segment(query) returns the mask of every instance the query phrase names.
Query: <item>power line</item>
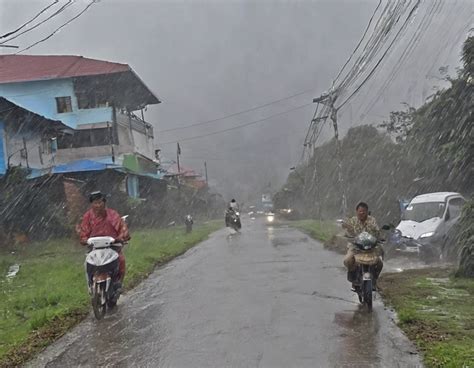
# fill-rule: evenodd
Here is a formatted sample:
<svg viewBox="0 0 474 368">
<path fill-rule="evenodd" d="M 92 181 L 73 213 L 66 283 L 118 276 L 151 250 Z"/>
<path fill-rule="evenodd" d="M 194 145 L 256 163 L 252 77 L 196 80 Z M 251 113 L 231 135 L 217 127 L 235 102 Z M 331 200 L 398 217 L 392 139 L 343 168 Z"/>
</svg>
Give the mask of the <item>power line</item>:
<svg viewBox="0 0 474 368">
<path fill-rule="evenodd" d="M 43 24 L 47 22 L 64 11 L 67 8 L 73 4 L 73 0 L 68 0 L 68 2 L 66 3 L 60 8 L 55 12 L 45 19 L 31 27 L 8 39 L 4 41 L 0 42 L 0 44 L 4 44 L 13 40 L 35 29 Z"/>
<path fill-rule="evenodd" d="M 12 31 L 0 36 L 0 39 L 9 37 L 10 36 L 16 33 L 28 25 L 35 20 L 42 14 L 48 10 L 50 8 L 59 2 L 59 0 L 54 0 L 53 2 L 44 8 L 39 12 L 32 18 L 13 31 Z"/>
<path fill-rule="evenodd" d="M 312 105 L 312 103 L 306 103 L 308 104 L 301 105 L 291 109 L 275 114 L 269 116 L 265 118 L 256 120 L 229 128 L 220 130 L 210 133 L 180 139 L 161 143 L 161 145 L 170 144 L 174 144 L 179 141 L 179 142 L 192 140 L 196 139 L 210 136 L 230 131 L 257 124 L 268 120 L 274 117 L 283 115 L 303 108 Z"/>
<path fill-rule="evenodd" d="M 221 117 L 201 122 L 191 124 L 179 127 L 158 131 L 158 133 L 162 133 L 184 129 L 196 126 L 204 125 L 236 116 L 263 108 L 289 99 L 305 94 L 309 93 L 314 91 L 314 89 L 309 89 L 304 91 L 303 91 L 283 98 L 266 103 L 262 105 L 257 106 L 244 110 L 237 112 Z"/>
<path fill-rule="evenodd" d="M 341 69 L 334 80 L 333 85 L 335 84 L 345 68 L 352 58 L 360 46 L 366 35 L 369 29 L 373 19 L 379 8 L 383 0 L 379 0 L 379 2 L 372 15 L 370 19 L 364 32 L 362 37 L 350 56 Z"/>
<path fill-rule="evenodd" d="M 75 16 L 70 19 L 57 28 L 50 34 L 44 38 L 19 51 L 16 54 L 23 52 L 30 49 L 38 44 L 43 42 L 54 36 L 57 32 L 78 18 L 84 13 L 93 5 L 97 2 L 99 1 L 97 0 L 92 0 L 84 9 Z"/>
<path fill-rule="evenodd" d="M 421 0 L 418 0 L 417 2 L 410 12 L 404 23 L 395 36 L 379 60 L 374 67 L 369 73 L 359 86 L 355 89 L 353 93 L 336 108 L 337 110 L 344 106 L 362 87 L 370 78 L 376 70 L 392 47 L 395 42 L 398 38 L 399 34 L 403 31 L 406 26 L 411 19 L 412 16 L 420 4 Z"/>
</svg>

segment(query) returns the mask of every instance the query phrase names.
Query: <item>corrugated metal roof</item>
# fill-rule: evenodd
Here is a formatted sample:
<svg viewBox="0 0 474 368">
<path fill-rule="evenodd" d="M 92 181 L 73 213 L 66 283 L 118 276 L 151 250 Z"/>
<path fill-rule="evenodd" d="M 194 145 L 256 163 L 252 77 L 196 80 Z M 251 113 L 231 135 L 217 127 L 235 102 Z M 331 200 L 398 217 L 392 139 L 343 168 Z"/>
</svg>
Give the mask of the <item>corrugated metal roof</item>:
<svg viewBox="0 0 474 368">
<path fill-rule="evenodd" d="M 87 58 L 79 56 L 41 55 L 0 55 L 0 83 L 10 83 L 32 81 L 86 76 L 107 74 L 131 71 L 131 68 L 127 64 L 123 64 Z"/>
<path fill-rule="evenodd" d="M 45 169 L 31 169 L 31 171 L 27 178 L 32 179 L 40 177 L 45 175 L 73 173 L 83 172 L 100 171 L 111 169 L 125 173 L 152 178 L 153 179 L 163 179 L 165 175 L 162 173 L 149 173 L 130 170 L 124 167 L 122 159 L 118 157 L 116 162 L 112 161 L 111 157 L 97 157 L 99 158 L 77 160 L 55 166 Z"/>
</svg>

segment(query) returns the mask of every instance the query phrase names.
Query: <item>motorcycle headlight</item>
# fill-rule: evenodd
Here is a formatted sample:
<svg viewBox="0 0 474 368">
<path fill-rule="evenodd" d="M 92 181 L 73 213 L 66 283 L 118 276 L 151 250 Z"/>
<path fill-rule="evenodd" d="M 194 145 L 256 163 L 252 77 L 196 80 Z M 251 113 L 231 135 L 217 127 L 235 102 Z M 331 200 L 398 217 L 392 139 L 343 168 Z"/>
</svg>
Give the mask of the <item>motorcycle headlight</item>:
<svg viewBox="0 0 474 368">
<path fill-rule="evenodd" d="M 421 234 L 419 238 L 422 239 L 420 238 L 425 238 L 430 237 L 434 235 L 434 232 L 426 232 L 428 233 Z"/>
<path fill-rule="evenodd" d="M 273 222 L 274 218 L 275 217 L 270 215 L 268 216 L 267 217 L 267 221 L 269 222 Z"/>
</svg>

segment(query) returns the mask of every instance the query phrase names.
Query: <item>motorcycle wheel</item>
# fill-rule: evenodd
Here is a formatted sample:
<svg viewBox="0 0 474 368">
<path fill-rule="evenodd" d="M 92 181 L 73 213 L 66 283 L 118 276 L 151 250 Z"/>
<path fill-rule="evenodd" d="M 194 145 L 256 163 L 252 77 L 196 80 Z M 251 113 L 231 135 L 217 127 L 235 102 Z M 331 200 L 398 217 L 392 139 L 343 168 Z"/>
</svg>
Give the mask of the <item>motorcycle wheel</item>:
<svg viewBox="0 0 474 368">
<path fill-rule="evenodd" d="M 98 286 L 97 286 L 93 293 L 92 297 L 91 302 L 93 309 L 94 314 L 97 320 L 98 320 L 102 319 L 105 315 L 106 311 L 106 303 L 102 304 L 102 299 L 103 299 L 101 294 L 105 292 L 102 287 Z"/>
<path fill-rule="evenodd" d="M 372 304 L 373 300 L 372 291 L 372 280 L 368 280 L 364 282 L 364 291 L 363 289 L 364 295 L 364 301 L 366 304 L 369 312 L 373 311 L 372 310 Z"/>
</svg>

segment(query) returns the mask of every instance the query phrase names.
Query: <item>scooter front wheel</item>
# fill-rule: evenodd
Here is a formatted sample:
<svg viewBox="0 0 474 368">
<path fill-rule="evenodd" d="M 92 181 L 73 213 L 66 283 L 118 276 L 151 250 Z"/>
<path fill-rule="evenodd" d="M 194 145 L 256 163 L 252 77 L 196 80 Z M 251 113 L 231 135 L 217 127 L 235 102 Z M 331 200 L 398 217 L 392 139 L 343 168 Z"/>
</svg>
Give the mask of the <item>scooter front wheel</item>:
<svg viewBox="0 0 474 368">
<path fill-rule="evenodd" d="M 97 320 L 101 320 L 105 315 L 106 311 L 106 303 L 102 303 L 103 297 L 102 293 L 105 293 L 105 291 L 99 284 L 94 291 L 91 300 L 91 302 L 94 314 Z"/>
<path fill-rule="evenodd" d="M 363 288 L 364 296 L 364 301 L 367 306 L 369 312 L 373 311 L 372 310 L 373 305 L 372 304 L 373 300 L 372 289 L 372 280 L 367 280 L 365 281 L 364 282 L 364 290 Z"/>
</svg>

